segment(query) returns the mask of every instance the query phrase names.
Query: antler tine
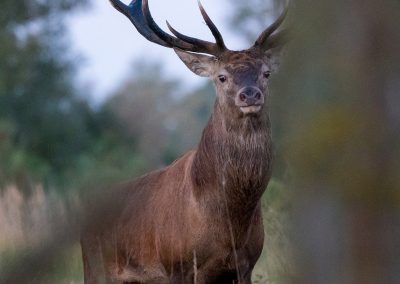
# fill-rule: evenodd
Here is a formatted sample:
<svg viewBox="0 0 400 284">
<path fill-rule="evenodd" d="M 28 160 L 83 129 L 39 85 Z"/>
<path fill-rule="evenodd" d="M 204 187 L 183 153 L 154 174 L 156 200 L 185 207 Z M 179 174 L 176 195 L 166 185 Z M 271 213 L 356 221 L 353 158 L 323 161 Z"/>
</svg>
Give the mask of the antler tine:
<svg viewBox="0 0 400 284">
<path fill-rule="evenodd" d="M 202 16 L 213 35 L 216 41 L 216 44 L 220 50 L 225 50 L 227 49 L 224 42 L 223 38 L 221 34 L 216 26 L 208 15 L 201 3 L 200 0 L 198 0 L 198 3 Z"/>
<path fill-rule="evenodd" d="M 267 40 L 279 27 L 282 23 L 286 17 L 287 13 L 288 13 L 289 5 L 287 4 L 284 10 L 276 21 L 265 30 L 263 31 L 255 43 L 254 46 L 258 47 L 259 46 L 263 46 L 264 44 Z"/>
<path fill-rule="evenodd" d="M 217 43 L 213 43 L 184 35 L 176 30 L 170 25 L 167 20 L 167 25 L 170 31 L 178 38 L 184 41 L 205 50 L 205 54 L 206 53 L 212 54 L 218 56 L 227 49 L 224 43 L 223 37 L 219 31 L 206 12 L 200 1 L 198 1 L 199 7 L 204 20 L 211 31 Z"/>
<path fill-rule="evenodd" d="M 148 0 L 143 0 L 142 11 L 142 13 L 149 28 L 161 39 L 166 42 L 169 46 L 170 47 L 176 47 L 180 49 L 189 51 L 198 52 L 199 52 L 197 47 L 189 43 L 183 41 L 170 35 L 162 30 L 156 23 L 153 18 L 150 11 L 148 3 Z M 139 3 L 142 0 L 138 0 Z"/>
<path fill-rule="evenodd" d="M 118 0 L 109 0 L 109 1 L 116 10 L 117 10 L 126 16 L 129 17 L 129 7 L 122 2 Z"/>
<path fill-rule="evenodd" d="M 193 52 L 204 53 L 213 55 L 217 56 L 221 54 L 222 50 L 219 46 L 211 42 L 205 41 L 184 35 L 175 30 L 167 21 L 167 25 L 170 30 L 176 37 L 176 38 L 164 32 L 155 22 L 151 15 L 150 10 L 148 4 L 148 0 L 143 0 L 143 13 L 146 20 L 149 26 L 160 38 L 174 47 L 187 51 Z"/>
<path fill-rule="evenodd" d="M 143 36 L 150 41 L 163 46 L 168 47 L 172 46 L 161 39 L 148 27 L 145 19 L 142 14 L 142 0 L 133 0 L 129 6 L 126 5 L 119 0 L 109 0 L 116 10 L 117 10 L 126 16 L 132 23 L 138 31 Z"/>
<path fill-rule="evenodd" d="M 199 51 L 198 52 L 206 53 L 218 56 L 222 51 L 216 44 L 206 41 L 200 40 L 196 38 L 190 37 L 180 33 L 171 26 L 167 20 L 167 25 L 170 31 L 178 38 L 197 47 Z"/>
</svg>

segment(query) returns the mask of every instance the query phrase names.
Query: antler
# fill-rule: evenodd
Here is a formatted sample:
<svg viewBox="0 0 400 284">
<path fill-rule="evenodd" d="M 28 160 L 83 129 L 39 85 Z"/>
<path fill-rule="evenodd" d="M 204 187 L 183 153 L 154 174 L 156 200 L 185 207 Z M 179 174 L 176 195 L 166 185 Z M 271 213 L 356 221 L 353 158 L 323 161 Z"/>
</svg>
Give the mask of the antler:
<svg viewBox="0 0 400 284">
<path fill-rule="evenodd" d="M 288 3 L 285 8 L 277 20 L 265 30 L 264 30 L 256 41 L 254 45 L 255 48 L 260 48 L 263 50 L 267 50 L 275 47 L 281 43 L 286 37 L 287 31 L 283 30 L 275 34 L 273 34 L 280 26 L 283 22 L 287 15 L 289 7 Z"/>
<path fill-rule="evenodd" d="M 110 0 L 110 2 L 114 7 L 117 10 L 126 16 L 131 21 L 138 31 L 141 34 L 150 41 L 166 47 L 171 47 L 170 45 L 163 41 L 147 26 L 146 21 L 142 14 L 142 1 L 137 1 L 133 0 L 129 6 L 126 5 L 119 0 Z"/>
<path fill-rule="evenodd" d="M 129 18 L 140 34 L 150 41 L 166 47 L 174 48 L 178 48 L 185 51 L 210 54 L 218 57 L 227 49 L 225 45 L 221 34 L 204 9 L 200 2 L 198 2 L 201 13 L 207 25 L 215 38 L 216 43 L 214 43 L 190 37 L 182 34 L 177 31 L 167 22 L 168 27 L 175 37 L 163 31 L 156 23 L 152 17 L 149 9 L 148 0 L 133 0 L 129 6 L 126 5 L 119 0 L 110 0 L 111 4 L 120 12 Z"/>
</svg>

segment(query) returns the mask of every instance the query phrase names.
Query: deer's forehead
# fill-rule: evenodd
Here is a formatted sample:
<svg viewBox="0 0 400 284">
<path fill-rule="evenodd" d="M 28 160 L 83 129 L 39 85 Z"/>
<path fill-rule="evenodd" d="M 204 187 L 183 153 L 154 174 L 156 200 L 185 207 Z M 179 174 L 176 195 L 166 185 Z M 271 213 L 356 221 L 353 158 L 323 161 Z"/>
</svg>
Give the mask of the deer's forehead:
<svg viewBox="0 0 400 284">
<path fill-rule="evenodd" d="M 228 72 L 233 75 L 239 74 L 250 73 L 259 73 L 262 68 L 264 64 L 262 62 L 258 62 L 248 61 L 250 62 L 245 62 L 231 63 L 224 65 L 223 68 Z"/>
<path fill-rule="evenodd" d="M 263 60 L 254 56 L 254 55 L 246 53 L 238 53 L 230 56 L 226 58 L 221 62 L 222 68 L 232 75 L 245 74 L 259 73 L 265 64 Z"/>
</svg>

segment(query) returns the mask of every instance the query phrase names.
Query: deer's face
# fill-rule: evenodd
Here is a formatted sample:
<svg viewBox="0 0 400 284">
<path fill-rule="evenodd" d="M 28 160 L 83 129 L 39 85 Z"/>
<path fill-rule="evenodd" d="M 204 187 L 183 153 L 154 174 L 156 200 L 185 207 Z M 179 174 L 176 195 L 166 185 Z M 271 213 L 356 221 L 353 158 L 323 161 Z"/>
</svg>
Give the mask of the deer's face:
<svg viewBox="0 0 400 284">
<path fill-rule="evenodd" d="M 267 87 L 269 78 L 271 73 L 271 69 L 263 59 L 246 52 L 232 52 L 226 59 L 224 58 L 213 67 L 214 71 L 211 77 L 215 85 L 219 103 L 223 109 L 227 109 L 231 113 L 247 115 L 260 113 L 264 109 L 264 105 L 268 95 Z"/>
<path fill-rule="evenodd" d="M 230 51 L 219 58 L 184 52 L 176 49 L 177 54 L 188 67 L 195 73 L 200 76 L 208 76 L 214 83 L 216 90 L 219 106 L 228 113 L 241 117 L 251 115 L 253 116 L 261 114 L 266 109 L 265 105 L 268 99 L 268 85 L 270 76 L 276 67 L 273 59 L 266 54 L 252 51 Z"/>
</svg>

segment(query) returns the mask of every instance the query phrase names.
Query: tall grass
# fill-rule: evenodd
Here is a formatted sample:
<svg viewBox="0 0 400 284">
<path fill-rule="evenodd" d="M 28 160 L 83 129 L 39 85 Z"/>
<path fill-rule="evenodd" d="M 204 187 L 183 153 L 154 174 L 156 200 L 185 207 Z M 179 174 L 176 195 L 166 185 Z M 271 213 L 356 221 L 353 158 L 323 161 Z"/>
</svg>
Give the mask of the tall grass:
<svg viewBox="0 0 400 284">
<path fill-rule="evenodd" d="M 14 186 L 9 186 L 0 194 L 0 226 L 1 230 L 0 239 L 0 251 L 9 250 L 16 250 L 22 246 L 27 247 L 35 246 L 51 232 L 50 221 L 51 216 L 48 214 L 50 203 L 49 199 L 45 194 L 42 188 L 39 186 L 35 188 L 30 196 L 26 197 Z M 59 211 L 63 211 L 63 207 L 59 206 Z M 54 207 L 54 203 L 50 205 Z M 58 214 L 61 216 L 64 214 Z"/>
<path fill-rule="evenodd" d="M 29 259 L 30 255 L 39 249 L 44 248 L 51 243 L 57 244 L 57 240 L 55 236 L 62 230 L 69 227 L 70 221 L 68 211 L 69 206 L 77 201 L 69 198 L 69 202 L 55 194 L 46 193 L 41 186 L 36 186 L 29 195 L 24 195 L 15 185 L 10 185 L 1 191 L 0 196 L 0 283 L 2 279 L 1 275 L 16 263 L 20 261 L 25 261 Z M 82 267 L 79 246 L 76 244 L 69 245 L 66 249 L 60 245 L 60 251 L 56 252 L 56 261 L 50 261 L 51 265 L 34 272 L 36 276 L 30 283 L 64 283 L 68 284 L 77 283 L 82 283 Z M 27 271 L 31 268 L 27 267 Z"/>
</svg>

